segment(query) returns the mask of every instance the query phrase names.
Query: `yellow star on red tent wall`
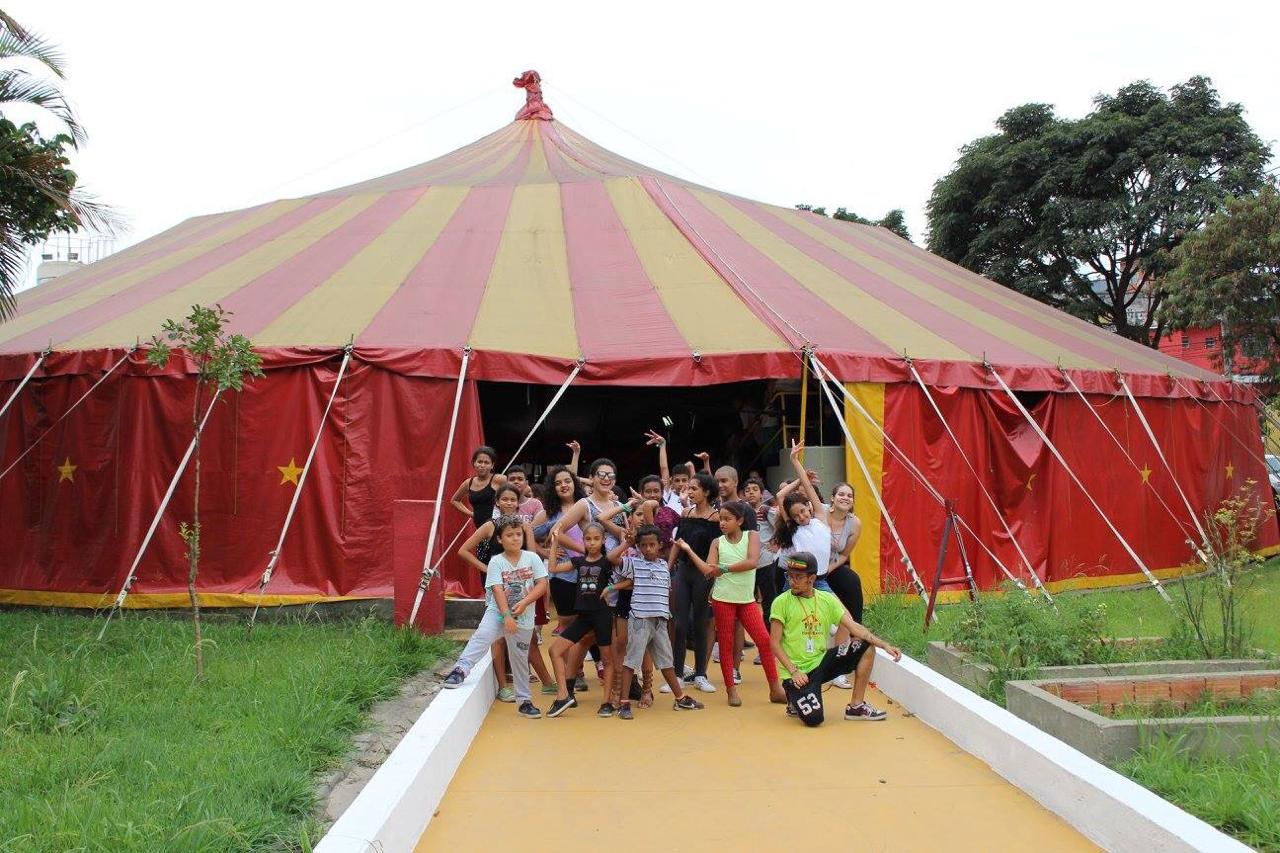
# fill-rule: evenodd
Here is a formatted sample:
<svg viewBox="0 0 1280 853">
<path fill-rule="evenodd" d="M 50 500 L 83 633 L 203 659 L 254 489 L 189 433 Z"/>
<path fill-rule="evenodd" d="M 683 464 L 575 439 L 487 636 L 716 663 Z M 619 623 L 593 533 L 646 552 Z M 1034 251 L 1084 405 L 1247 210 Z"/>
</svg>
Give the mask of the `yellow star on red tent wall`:
<svg viewBox="0 0 1280 853">
<path fill-rule="evenodd" d="M 1149 482 L 1150 477 L 1153 472 L 1145 462 L 1140 472 L 1141 477 L 1144 484 Z"/>
<path fill-rule="evenodd" d="M 1225 474 L 1227 480 L 1233 479 L 1234 475 L 1234 466 L 1232 463 L 1228 462 L 1225 468 Z"/>
<path fill-rule="evenodd" d="M 74 473 L 78 466 L 71 464 L 69 457 L 66 457 L 63 464 L 55 468 L 59 473 L 59 483 L 66 481 L 74 482 Z"/>
<path fill-rule="evenodd" d="M 282 476 L 280 485 L 291 483 L 296 486 L 299 485 L 299 477 L 303 469 L 296 466 L 295 458 L 291 457 L 287 466 L 276 466 Z"/>
</svg>

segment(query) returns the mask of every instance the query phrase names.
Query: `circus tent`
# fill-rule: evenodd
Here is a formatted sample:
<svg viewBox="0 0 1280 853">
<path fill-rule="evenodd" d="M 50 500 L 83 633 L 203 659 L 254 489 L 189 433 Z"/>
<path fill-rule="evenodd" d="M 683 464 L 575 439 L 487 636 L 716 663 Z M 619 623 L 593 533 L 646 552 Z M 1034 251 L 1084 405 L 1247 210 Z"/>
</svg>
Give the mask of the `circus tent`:
<svg viewBox="0 0 1280 853">
<path fill-rule="evenodd" d="M 476 382 L 507 382 L 629 386 L 691 386 L 800 376 L 808 353 L 834 381 L 855 446 L 848 468 L 867 529 L 854 563 L 871 589 L 888 589 L 905 580 L 904 565 L 932 561 L 945 517 L 937 496 L 952 501 L 975 538 L 974 571 L 985 586 L 1002 580 L 1002 563 L 1049 585 L 1125 582 L 1141 572 L 1171 573 L 1194 558 L 1195 518 L 1250 481 L 1266 485 L 1252 392 L 1003 288 L 885 231 L 765 204 L 690 183 L 611 153 L 551 118 L 525 118 L 437 160 L 340 189 L 192 219 L 93 265 L 19 295 L 17 316 L 0 327 L 0 432 L 0 601 L 95 606 L 118 589 L 189 438 L 193 384 L 182 361 L 156 371 L 134 347 L 195 304 L 222 304 L 263 356 L 267 375 L 213 409 L 205 434 L 203 509 L 207 531 L 201 587 L 209 604 L 243 604 L 274 545 L 314 436 L 318 448 L 269 592 L 272 603 L 389 595 L 389 511 L 394 500 L 435 496 L 458 375 L 468 354 L 448 479 L 464 477 L 469 449 L 484 438 Z M 188 475 L 137 570 L 133 606 L 177 604 L 185 587 L 184 547 L 175 530 L 192 483 Z M 1280 540 L 1271 521 L 1257 547 L 1272 550 Z M 351 356 L 340 389 L 334 383 L 347 351 Z"/>
</svg>

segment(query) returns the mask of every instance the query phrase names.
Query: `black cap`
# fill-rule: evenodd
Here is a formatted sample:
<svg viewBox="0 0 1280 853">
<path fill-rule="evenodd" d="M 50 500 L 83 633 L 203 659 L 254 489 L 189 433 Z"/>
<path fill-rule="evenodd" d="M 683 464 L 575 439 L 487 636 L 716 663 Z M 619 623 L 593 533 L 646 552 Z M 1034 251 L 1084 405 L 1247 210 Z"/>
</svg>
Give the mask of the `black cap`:
<svg viewBox="0 0 1280 853">
<path fill-rule="evenodd" d="M 802 571 L 808 574 L 814 575 L 818 575 L 818 568 L 817 561 L 814 555 L 808 552 L 797 552 L 784 558 L 782 562 L 784 571 Z"/>
</svg>

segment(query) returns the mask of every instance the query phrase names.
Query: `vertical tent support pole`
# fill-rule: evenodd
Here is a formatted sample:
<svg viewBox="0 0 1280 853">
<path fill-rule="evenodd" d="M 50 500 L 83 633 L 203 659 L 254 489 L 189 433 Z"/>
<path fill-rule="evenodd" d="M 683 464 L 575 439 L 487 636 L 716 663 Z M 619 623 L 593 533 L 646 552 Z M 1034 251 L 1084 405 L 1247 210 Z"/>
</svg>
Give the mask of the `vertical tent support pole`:
<svg viewBox="0 0 1280 853">
<path fill-rule="evenodd" d="M 260 579 L 257 598 L 249 625 L 250 631 L 254 627 L 265 589 L 270 581 L 280 556 L 286 536 L 293 518 L 322 434 L 330 412 L 344 377 L 353 352 L 353 344 L 349 344 L 344 350 L 344 356 L 337 374 L 335 384 L 318 425 L 306 460 L 286 514 L 276 546 L 269 554 L 269 562 Z"/>
<path fill-rule="evenodd" d="M 4 415 L 26 385 L 52 350 L 46 349 L 41 354 L 0 409 L 0 418 Z"/>
<path fill-rule="evenodd" d="M 15 467 L 46 437 L 110 376 L 113 372 L 125 362 L 137 348 L 133 346 L 128 351 L 60 416 L 57 421 L 40 434 L 13 462 L 0 473 L 0 481 Z"/>
<path fill-rule="evenodd" d="M 1047 435 L 1022 404 L 993 366 L 987 364 L 988 368 L 999 385 L 1037 435 L 1088 500 L 1131 558 L 1138 566 L 1144 575 L 1166 603 L 1172 606 L 1172 601 L 1164 587 L 1094 499 Z"/>
<path fill-rule="evenodd" d="M 443 495 L 457 424 L 461 399 L 472 351 L 470 345 L 463 348 L 462 360 L 456 387 L 451 418 L 441 466 L 432 518 L 422 572 L 408 624 L 414 624 L 426 590 L 433 576 L 431 560 L 434 553 L 434 545 L 441 514 Z"/>
<path fill-rule="evenodd" d="M 922 601 L 928 604 L 928 595 L 922 581 L 908 555 L 904 544 L 878 488 L 872 479 L 869 468 L 855 441 L 839 407 L 824 378 L 823 367 L 810 352 L 809 357 L 814 359 L 814 369 L 823 392 L 827 397 L 843 433 L 848 446 L 852 450 L 858 465 L 879 508 L 899 551 L 901 558 Z"/>
<path fill-rule="evenodd" d="M 98 636 L 98 640 L 101 641 L 113 616 L 122 608 L 133 583 L 142 558 L 174 493 L 184 471 L 193 453 L 198 439 L 222 392 L 220 387 L 215 392 L 194 436 L 176 470 L 139 548 L 114 603 Z"/>
</svg>

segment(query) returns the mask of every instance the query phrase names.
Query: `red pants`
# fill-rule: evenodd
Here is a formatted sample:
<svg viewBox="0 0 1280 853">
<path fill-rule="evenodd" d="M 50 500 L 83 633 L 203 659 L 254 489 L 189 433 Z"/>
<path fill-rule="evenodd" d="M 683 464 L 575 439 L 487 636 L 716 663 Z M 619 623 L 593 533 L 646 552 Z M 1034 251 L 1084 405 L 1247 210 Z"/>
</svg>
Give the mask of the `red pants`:
<svg viewBox="0 0 1280 853">
<path fill-rule="evenodd" d="M 759 605 L 754 601 L 743 604 L 726 603 L 712 599 L 712 605 L 720 654 L 720 663 L 726 688 L 733 686 L 733 671 L 736 665 L 734 650 L 734 630 L 736 621 L 741 621 L 747 634 L 757 646 L 765 674 L 770 684 L 776 683 L 778 678 L 776 662 L 771 649 L 770 639 Z"/>
</svg>

